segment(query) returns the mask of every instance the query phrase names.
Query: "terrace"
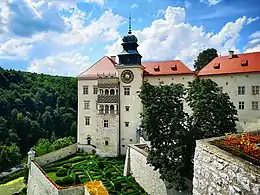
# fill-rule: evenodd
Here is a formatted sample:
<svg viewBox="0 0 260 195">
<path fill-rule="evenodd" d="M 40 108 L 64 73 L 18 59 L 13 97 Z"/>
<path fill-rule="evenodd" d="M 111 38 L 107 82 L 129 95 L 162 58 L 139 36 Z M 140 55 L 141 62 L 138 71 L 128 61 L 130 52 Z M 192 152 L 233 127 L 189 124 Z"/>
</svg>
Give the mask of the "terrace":
<svg viewBox="0 0 260 195">
<path fill-rule="evenodd" d="M 135 180 L 132 176 L 123 176 L 124 164 L 124 158 L 120 157 L 112 158 L 102 158 L 95 155 L 87 155 L 83 156 L 79 154 L 77 154 L 66 158 L 47 165 L 43 167 L 44 172 L 47 173 L 48 177 L 60 187 L 67 187 L 80 184 L 84 184 L 90 182 L 97 181 L 101 181 L 109 193 L 119 195 L 128 194 L 135 195 L 133 194 L 143 195 L 147 194 L 142 188 Z"/>
</svg>

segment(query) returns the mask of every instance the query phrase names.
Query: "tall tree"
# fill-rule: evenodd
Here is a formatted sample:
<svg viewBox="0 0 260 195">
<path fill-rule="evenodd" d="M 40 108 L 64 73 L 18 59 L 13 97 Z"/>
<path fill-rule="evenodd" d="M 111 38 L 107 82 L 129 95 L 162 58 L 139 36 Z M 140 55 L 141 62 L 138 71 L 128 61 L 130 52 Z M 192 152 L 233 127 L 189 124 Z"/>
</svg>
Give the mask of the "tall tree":
<svg viewBox="0 0 260 195">
<path fill-rule="evenodd" d="M 187 115 L 183 112 L 184 90 L 182 84 L 175 84 L 167 85 L 153 86 L 146 82 L 142 85 L 141 90 L 140 97 L 144 107 L 142 118 L 142 126 L 148 137 L 149 141 L 151 141 L 151 151 L 150 151 L 147 159 L 148 163 L 154 166 L 155 170 L 159 170 L 161 177 L 164 181 L 177 183 L 176 189 L 183 188 L 184 180 L 187 171 L 184 166 L 183 159 L 184 155 L 183 154 L 184 143 L 183 143 L 186 131 L 186 127 L 185 123 Z"/>
<path fill-rule="evenodd" d="M 194 60 L 194 67 L 196 71 L 198 71 L 202 69 L 210 62 L 215 58 L 218 57 L 217 50 L 213 48 L 209 48 L 211 49 L 207 49 L 202 52 L 198 55 L 196 60 Z"/>
</svg>

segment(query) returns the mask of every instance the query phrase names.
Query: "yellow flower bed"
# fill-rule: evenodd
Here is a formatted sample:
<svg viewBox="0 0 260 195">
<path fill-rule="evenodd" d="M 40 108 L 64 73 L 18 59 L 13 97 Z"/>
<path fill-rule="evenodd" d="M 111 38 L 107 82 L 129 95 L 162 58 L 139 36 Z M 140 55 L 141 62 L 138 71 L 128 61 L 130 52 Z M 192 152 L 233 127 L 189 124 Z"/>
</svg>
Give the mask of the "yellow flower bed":
<svg viewBox="0 0 260 195">
<path fill-rule="evenodd" d="M 100 181 L 93 181 L 91 182 L 87 182 L 85 185 L 86 188 L 90 194 L 91 195 L 109 195 L 109 194 L 105 188 L 102 182 Z"/>
</svg>

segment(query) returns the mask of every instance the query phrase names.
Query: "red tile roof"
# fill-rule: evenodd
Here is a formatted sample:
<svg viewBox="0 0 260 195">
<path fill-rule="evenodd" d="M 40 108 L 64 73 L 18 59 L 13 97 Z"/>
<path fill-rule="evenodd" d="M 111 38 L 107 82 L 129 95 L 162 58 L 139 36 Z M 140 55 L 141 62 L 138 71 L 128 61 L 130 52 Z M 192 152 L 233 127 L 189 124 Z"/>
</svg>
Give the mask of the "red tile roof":
<svg viewBox="0 0 260 195">
<path fill-rule="evenodd" d="M 194 74 L 194 72 L 192 71 L 180 61 L 178 60 L 171 60 L 167 61 L 149 62 L 143 62 L 142 64 L 144 68 L 144 75 L 146 76 L 150 75 L 151 76 L 167 75 L 186 74 Z M 115 65 L 117 63 L 110 58 L 106 56 L 105 56 L 97 62 L 88 69 L 79 75 L 78 78 L 98 78 L 98 74 L 101 75 L 107 76 L 111 75 L 115 75 L 117 76 Z"/>
<path fill-rule="evenodd" d="M 149 62 L 143 62 L 142 64 L 145 68 L 144 76 L 152 75 L 156 76 L 163 75 L 168 75 L 187 74 L 194 74 L 194 72 L 192 71 L 184 64 L 179 60 L 171 60 L 167 61 Z"/>
<path fill-rule="evenodd" d="M 102 75 L 107 76 L 112 75 L 117 76 L 117 72 L 115 67 L 116 63 L 115 61 L 114 61 L 110 58 L 106 56 L 105 56 L 102 58 L 85 71 L 79 75 L 78 74 L 78 78 L 98 78 L 98 75 Z"/>
<path fill-rule="evenodd" d="M 197 74 L 200 76 L 207 75 L 209 75 L 228 74 L 237 73 L 260 72 L 260 52 L 253 52 L 255 53 L 236 54 L 230 59 L 229 60 L 229 56 L 218 57 L 213 60 Z"/>
</svg>

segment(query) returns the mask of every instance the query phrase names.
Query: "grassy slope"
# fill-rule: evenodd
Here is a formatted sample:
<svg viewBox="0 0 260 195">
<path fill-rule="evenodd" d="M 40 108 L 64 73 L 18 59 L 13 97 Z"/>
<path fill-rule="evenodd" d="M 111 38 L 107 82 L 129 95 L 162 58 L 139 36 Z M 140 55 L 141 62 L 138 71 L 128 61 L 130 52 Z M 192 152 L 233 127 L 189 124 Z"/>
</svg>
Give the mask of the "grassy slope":
<svg viewBox="0 0 260 195">
<path fill-rule="evenodd" d="M 23 182 L 23 177 L 20 177 L 16 179 L 4 184 L 0 185 L 0 195 L 12 195 L 14 193 L 20 192 L 25 186 L 25 184 Z"/>
</svg>

